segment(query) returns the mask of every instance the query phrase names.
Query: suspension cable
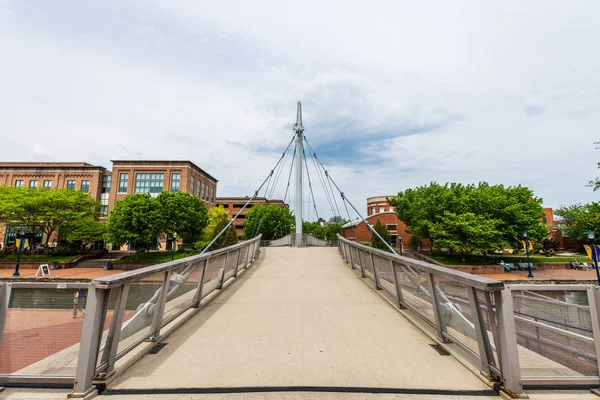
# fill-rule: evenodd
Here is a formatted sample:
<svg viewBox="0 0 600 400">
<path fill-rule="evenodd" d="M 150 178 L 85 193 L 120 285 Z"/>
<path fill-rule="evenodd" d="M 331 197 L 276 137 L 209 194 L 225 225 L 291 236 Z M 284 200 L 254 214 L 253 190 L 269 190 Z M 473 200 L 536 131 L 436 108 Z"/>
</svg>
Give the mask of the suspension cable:
<svg viewBox="0 0 600 400">
<path fill-rule="evenodd" d="M 316 171 L 322 186 L 325 193 L 326 198 L 333 216 L 334 214 L 335 216 L 335 210 L 333 206 L 333 203 L 330 197 L 329 191 L 325 182 L 325 180 L 318 166 L 316 161 L 315 161 L 316 155 L 317 154 L 312 151 L 311 152 L 315 157 L 315 158 L 311 158 Z M 310 144 L 306 140 L 306 136 L 303 137 L 310 148 Z"/>
<path fill-rule="evenodd" d="M 398 255 L 394 248 L 381 237 L 381 236 L 374 228 L 362 215 L 343 193 L 339 187 L 335 182 L 331 176 L 327 175 L 340 194 L 341 198 L 347 202 L 365 224 L 371 232 L 375 234 L 390 250 L 394 254 Z M 319 163 L 325 172 L 327 174 L 327 172 L 324 166 L 318 158 L 315 152 L 313 150 L 314 157 Z M 305 137 L 307 144 L 312 152 L 312 148 Z"/>
<path fill-rule="evenodd" d="M 313 205 L 317 219 L 317 221 L 319 220 L 319 216 L 317 208 L 311 181 L 307 162 L 306 157 L 304 150 L 303 151 L 303 156 L 306 168 L 310 192 L 311 196 L 312 194 Z"/>
<path fill-rule="evenodd" d="M 283 201 L 284 203 L 285 204 L 289 188 L 290 184 L 291 176 L 293 169 L 295 159 L 296 149 L 297 148 L 294 148 L 294 152 L 292 157 L 292 161 L 290 167 L 290 172 L 288 177 L 288 181 L 286 187 L 286 189 Z"/>
<path fill-rule="evenodd" d="M 259 187 L 238 212 L 212 241 L 204 248 L 200 254 L 205 253 L 223 233 L 227 231 L 232 225 L 235 220 L 249 204 L 252 201 L 257 197 L 260 191 L 263 187 L 271 178 L 275 169 L 276 169 L 283 160 L 284 156 L 282 155 L 277 162 L 272 170 Z M 288 145 L 288 149 L 295 139 L 295 135 Z"/>
</svg>

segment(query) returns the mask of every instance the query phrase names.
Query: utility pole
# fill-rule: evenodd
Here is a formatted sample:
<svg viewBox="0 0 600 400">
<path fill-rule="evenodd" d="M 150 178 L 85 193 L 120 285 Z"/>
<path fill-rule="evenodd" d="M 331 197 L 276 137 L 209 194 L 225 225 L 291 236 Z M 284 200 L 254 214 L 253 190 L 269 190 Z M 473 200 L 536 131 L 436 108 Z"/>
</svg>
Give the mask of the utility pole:
<svg viewBox="0 0 600 400">
<path fill-rule="evenodd" d="M 297 121 L 293 128 L 296 134 L 296 158 L 295 163 L 296 173 L 295 214 L 295 247 L 302 247 L 302 224 L 303 220 L 302 216 L 303 204 L 303 169 L 302 165 L 303 155 L 303 136 L 304 128 L 302 124 L 302 115 L 301 102 L 298 100 L 297 109 Z"/>
</svg>

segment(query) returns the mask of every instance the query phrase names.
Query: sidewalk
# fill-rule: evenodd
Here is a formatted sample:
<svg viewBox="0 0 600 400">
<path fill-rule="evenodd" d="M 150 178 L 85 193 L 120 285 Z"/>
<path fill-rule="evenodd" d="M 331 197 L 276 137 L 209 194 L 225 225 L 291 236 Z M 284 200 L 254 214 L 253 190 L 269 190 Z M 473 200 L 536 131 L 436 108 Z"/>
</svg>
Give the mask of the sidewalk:
<svg viewBox="0 0 600 400">
<path fill-rule="evenodd" d="M 566 269 L 552 269 L 550 270 L 545 270 L 533 271 L 534 278 L 527 278 L 528 271 L 513 271 L 501 273 L 481 274 L 476 274 L 476 275 L 496 280 L 505 281 L 596 281 L 597 279 L 596 271 L 593 269 L 589 271 Z"/>
<path fill-rule="evenodd" d="M 92 279 L 109 276 L 123 272 L 123 270 L 105 270 L 101 268 L 81 268 L 76 267 L 64 269 L 50 270 L 50 276 L 39 276 L 36 278 L 45 280 L 50 279 Z M 14 270 L 1 269 L 0 272 L 0 280 L 20 279 L 27 278 L 35 278 L 37 270 L 33 269 L 19 269 L 20 277 L 12 277 Z"/>
</svg>

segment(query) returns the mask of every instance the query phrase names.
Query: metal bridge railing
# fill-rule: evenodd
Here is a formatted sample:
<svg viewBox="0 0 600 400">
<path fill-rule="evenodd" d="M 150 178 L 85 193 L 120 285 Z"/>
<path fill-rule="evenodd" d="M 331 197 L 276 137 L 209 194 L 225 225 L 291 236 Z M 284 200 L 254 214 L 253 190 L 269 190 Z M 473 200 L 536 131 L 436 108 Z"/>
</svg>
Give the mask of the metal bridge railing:
<svg viewBox="0 0 600 400">
<path fill-rule="evenodd" d="M 307 247 L 311 246 L 324 247 L 334 246 L 337 245 L 337 241 L 334 243 L 321 239 L 315 237 L 307 233 L 298 234 L 292 233 L 281 238 L 273 240 L 265 240 L 261 241 L 261 247 L 280 247 L 284 246 Z"/>
<path fill-rule="evenodd" d="M 378 289 L 384 291 L 396 300 L 399 307 L 409 309 L 437 330 L 439 340 L 456 343 L 474 358 L 484 375 L 500 380 L 507 391 L 517 394 L 523 392 L 523 387 L 588 387 L 600 385 L 599 371 L 600 367 L 600 288 L 592 285 L 567 285 L 545 284 L 523 285 L 515 284 L 504 287 L 503 283 L 375 249 L 338 236 L 342 258 Z"/>
<path fill-rule="evenodd" d="M 116 362 L 144 342 L 160 340 L 161 329 L 192 307 L 198 307 L 201 300 L 236 275 L 240 269 L 248 267 L 257 257 L 261 236 L 254 239 L 203 254 L 93 280 L 91 283 L 0 283 L 0 383 L 74 384 L 73 397 L 83 397 L 94 391 L 93 380 L 104 380 L 114 374 Z M 39 350 L 47 348 L 35 357 L 24 359 L 21 354 L 25 349 L 18 346 L 20 332 L 12 332 L 23 328 L 23 320 L 38 337 Z M 74 293 L 79 289 L 84 289 L 79 298 L 85 297 L 85 319 L 78 304 L 74 304 Z M 63 343 L 47 349 L 49 343 L 55 343 L 58 337 Z M 37 289 L 29 295 L 23 290 Z M 78 318 L 72 318 L 76 310 L 79 314 Z M 41 335 L 40 329 L 47 329 Z M 35 353 L 35 348 L 27 351 Z"/>
<path fill-rule="evenodd" d="M 481 372 L 490 379 L 503 380 L 506 390 L 515 393 L 521 393 L 522 389 L 518 366 L 513 363 L 517 345 L 515 334 L 510 335 L 510 325 L 514 323 L 511 312 L 504 301 L 503 294 L 504 283 L 493 280 L 400 256 L 350 241 L 338 235 L 340 252 L 345 261 L 355 270 L 370 281 L 376 289 L 384 291 L 396 301 L 399 308 L 409 309 L 436 330 L 438 339 L 443 342 L 452 342 L 458 345 L 474 358 Z M 453 286 L 455 294 L 459 293 L 466 300 L 459 303 L 448 296 L 443 289 Z"/>
</svg>

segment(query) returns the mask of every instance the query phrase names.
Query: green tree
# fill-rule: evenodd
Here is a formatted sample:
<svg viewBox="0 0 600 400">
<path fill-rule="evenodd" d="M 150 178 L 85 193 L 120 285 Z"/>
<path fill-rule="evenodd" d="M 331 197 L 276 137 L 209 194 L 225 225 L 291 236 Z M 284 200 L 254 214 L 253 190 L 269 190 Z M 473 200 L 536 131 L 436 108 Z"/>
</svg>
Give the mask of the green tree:
<svg viewBox="0 0 600 400">
<path fill-rule="evenodd" d="M 440 220 L 431 226 L 431 234 L 436 238 L 436 242 L 439 247 L 448 247 L 454 250 L 462 253 L 485 254 L 490 250 L 502 250 L 510 245 L 504 241 L 499 228 L 501 221 L 492 219 L 469 212 L 461 214 L 457 214 L 446 212 Z"/>
<path fill-rule="evenodd" d="M 387 243 L 388 245 L 391 241 L 391 237 L 389 232 L 385 226 L 381 222 L 378 218 L 374 226 L 374 230 L 384 239 L 385 243 L 380 240 L 373 232 L 372 235 L 372 240 L 371 238 L 372 247 L 383 250 L 388 251 L 390 250 L 386 244 Z"/>
<path fill-rule="evenodd" d="M 73 221 L 66 225 L 64 229 L 64 233 L 67 241 L 72 242 L 80 241 L 85 246 L 92 243 L 103 240 L 103 238 L 107 230 L 107 224 L 100 222 L 93 216 L 89 216 L 84 218 Z"/>
<path fill-rule="evenodd" d="M 43 229 L 43 216 L 46 211 L 45 200 L 45 191 L 36 189 L 2 186 L 0 189 L 0 222 L 13 227 L 19 227 L 27 229 L 31 237 L 35 237 L 37 233 Z"/>
<path fill-rule="evenodd" d="M 512 246 L 519 248 L 523 233 L 526 230 L 532 240 L 540 240 L 547 235 L 548 230 L 544 223 L 544 214 L 542 208 L 542 199 L 534 196 L 531 190 L 523 186 L 507 187 L 500 185 L 490 185 L 484 181 L 478 184 L 463 185 L 458 183 L 449 183 L 442 185 L 433 182 L 429 185 L 405 190 L 389 200 L 390 204 L 396 207 L 396 215 L 405 222 L 410 233 L 429 240 L 432 248 L 446 247 L 451 243 L 455 244 L 454 248 L 460 248 L 455 245 L 468 237 L 470 242 L 459 247 L 468 251 L 496 250 L 499 246 Z M 472 237 L 476 232 L 480 229 L 481 238 Z M 472 224 L 480 225 L 479 229 Z"/>
<path fill-rule="evenodd" d="M 229 213 L 221 206 L 212 208 L 208 212 L 208 224 L 204 232 L 202 240 L 196 243 L 195 249 L 198 251 L 204 250 L 209 243 L 227 226 L 230 220 Z M 237 235 L 233 226 L 230 226 L 211 246 L 208 250 L 215 250 L 232 245 L 238 242 Z"/>
<path fill-rule="evenodd" d="M 554 213 L 561 218 L 560 225 L 564 236 L 574 240 L 586 240 L 588 230 L 592 230 L 598 237 L 600 234 L 600 203 L 593 202 L 585 205 L 579 204 L 561 207 L 555 210 Z"/>
<path fill-rule="evenodd" d="M 290 233 L 295 222 L 294 217 L 288 208 L 281 208 L 275 205 L 266 204 L 255 206 L 246 213 L 246 218 L 244 224 L 244 239 L 249 239 L 262 233 L 262 240 L 271 240 L 283 237 Z"/>
<path fill-rule="evenodd" d="M 40 199 L 40 206 L 42 211 L 41 220 L 41 228 L 46 235 L 46 245 L 51 235 L 51 234 L 61 226 L 70 224 L 75 221 L 90 220 L 94 220 L 95 211 L 100 205 L 100 203 L 92 199 L 88 193 L 66 189 L 50 190 L 43 189 L 39 191 Z"/>
<path fill-rule="evenodd" d="M 201 238 L 202 234 L 208 223 L 208 213 L 203 201 L 197 197 L 193 196 L 186 192 L 178 192 L 174 193 L 163 191 L 157 198 L 162 208 L 165 220 L 165 224 L 162 229 L 167 236 L 171 236 L 175 231 L 184 243 L 194 243 Z"/>
<path fill-rule="evenodd" d="M 159 237 L 164 230 L 165 222 L 164 211 L 159 201 L 148 194 L 135 194 L 126 197 L 116 203 L 108 218 L 107 225 L 106 241 L 118 246 L 129 243 L 139 248 L 150 248 L 154 239 Z"/>
<path fill-rule="evenodd" d="M 318 222 L 310 222 L 307 221 L 303 222 L 303 233 L 306 233 L 311 235 L 316 238 L 324 240 L 326 239 L 326 233 L 327 233 L 325 224 L 323 226 Z"/>
</svg>

